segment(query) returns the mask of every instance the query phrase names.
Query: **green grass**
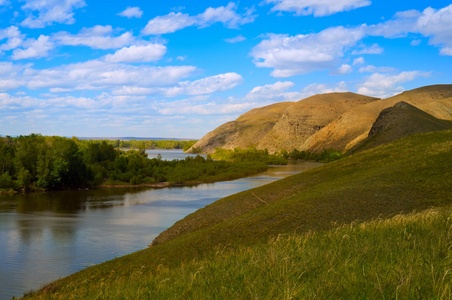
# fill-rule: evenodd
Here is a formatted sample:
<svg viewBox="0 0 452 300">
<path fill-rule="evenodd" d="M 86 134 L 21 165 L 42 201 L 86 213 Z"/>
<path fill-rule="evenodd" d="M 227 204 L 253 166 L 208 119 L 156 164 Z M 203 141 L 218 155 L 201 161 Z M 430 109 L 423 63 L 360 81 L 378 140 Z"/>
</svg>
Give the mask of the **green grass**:
<svg viewBox="0 0 452 300">
<path fill-rule="evenodd" d="M 362 152 L 262 187 L 240 193 L 220 200 L 188 216 L 163 233 L 156 239 L 155 246 L 87 269 L 49 285 L 42 290 L 29 296 L 43 299 L 98 298 L 129 298 L 146 297 L 166 299 L 177 298 L 240 298 L 261 299 L 292 298 L 412 298 L 451 298 L 451 211 L 448 207 L 452 204 L 452 130 L 411 136 L 386 145 Z M 437 208 L 417 215 L 403 216 L 414 211 L 422 211 L 432 207 Z M 399 215 L 388 221 L 384 220 Z"/>
</svg>

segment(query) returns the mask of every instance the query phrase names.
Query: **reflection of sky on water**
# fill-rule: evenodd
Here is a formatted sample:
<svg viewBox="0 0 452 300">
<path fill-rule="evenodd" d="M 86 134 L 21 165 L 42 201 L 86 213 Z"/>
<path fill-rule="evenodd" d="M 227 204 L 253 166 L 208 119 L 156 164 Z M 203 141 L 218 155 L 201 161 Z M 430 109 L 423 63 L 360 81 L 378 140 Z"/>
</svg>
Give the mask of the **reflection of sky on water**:
<svg viewBox="0 0 452 300">
<path fill-rule="evenodd" d="M 163 160 L 172 160 L 176 159 L 181 160 L 186 158 L 187 157 L 195 157 L 196 155 L 200 155 L 204 157 L 207 157 L 207 155 L 199 154 L 183 153 L 183 150 L 179 149 L 174 150 L 158 149 L 154 149 L 150 150 L 146 150 L 147 155 L 148 153 L 148 158 L 153 159 L 153 158 L 157 158 L 160 153 L 162 161 Z"/>
<path fill-rule="evenodd" d="M 187 215 L 223 197 L 265 184 L 304 169 L 303 165 L 271 167 L 267 172 L 254 176 L 237 180 L 197 185 L 199 186 L 156 189 L 142 188 L 122 188 L 38 193 L 0 197 L 0 299 L 10 299 L 13 295 L 18 296 L 31 289 L 36 289 L 49 282 L 95 264 L 121 256 L 147 247 L 158 234 Z"/>
</svg>

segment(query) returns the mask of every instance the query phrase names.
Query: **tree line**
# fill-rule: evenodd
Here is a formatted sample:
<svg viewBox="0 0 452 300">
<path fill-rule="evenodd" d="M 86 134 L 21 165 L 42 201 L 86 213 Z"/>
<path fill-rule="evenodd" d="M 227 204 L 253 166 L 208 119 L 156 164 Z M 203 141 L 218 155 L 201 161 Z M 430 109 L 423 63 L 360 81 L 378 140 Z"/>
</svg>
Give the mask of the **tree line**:
<svg viewBox="0 0 452 300">
<path fill-rule="evenodd" d="M 216 161 L 208 157 L 207 159 L 201 156 L 189 157 L 183 160 L 165 161 L 157 158 L 149 159 L 143 149 L 123 151 L 105 140 L 99 141 L 92 141 L 54 136 L 43 136 L 39 134 L 32 134 L 27 136 L 11 137 L 0 137 L 0 190 L 46 190 L 63 189 L 107 185 L 130 184 L 135 185 L 168 182 L 172 184 L 203 182 L 232 179 L 253 174 L 266 169 L 266 163 L 249 161 L 238 163 L 223 161 Z"/>
<path fill-rule="evenodd" d="M 97 143 L 104 142 L 111 145 L 115 148 L 124 149 L 137 149 L 141 150 L 154 149 L 183 149 L 184 151 L 188 149 L 192 146 L 198 141 L 194 140 L 138 140 L 134 139 L 128 140 L 121 140 L 91 140 Z"/>
</svg>

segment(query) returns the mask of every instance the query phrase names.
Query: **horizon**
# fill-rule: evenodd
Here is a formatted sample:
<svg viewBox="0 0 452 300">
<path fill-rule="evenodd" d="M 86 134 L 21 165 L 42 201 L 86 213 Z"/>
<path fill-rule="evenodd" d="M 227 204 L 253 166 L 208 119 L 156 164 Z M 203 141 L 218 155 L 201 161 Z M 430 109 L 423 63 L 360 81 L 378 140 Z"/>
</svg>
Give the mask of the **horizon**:
<svg viewBox="0 0 452 300">
<path fill-rule="evenodd" d="M 0 56 L 0 131 L 3 135 L 16 136 L 37 133 L 48 136 L 105 137 L 119 137 L 180 136 L 172 139 L 198 139 L 225 122 L 231 121 L 251 109 L 283 101 L 297 101 L 316 94 L 347 91 L 380 98 L 387 98 L 407 90 L 430 85 L 452 83 L 452 5 L 450 1 L 409 2 L 397 0 L 390 5 L 370 0 L 326 0 L 319 4 L 315 1 L 265 0 L 245 3 L 237 1 L 199 1 L 195 2 L 176 0 L 169 3 L 138 1 L 122 3 L 87 0 L 28 0 L 18 1 L 0 0 Z"/>
</svg>

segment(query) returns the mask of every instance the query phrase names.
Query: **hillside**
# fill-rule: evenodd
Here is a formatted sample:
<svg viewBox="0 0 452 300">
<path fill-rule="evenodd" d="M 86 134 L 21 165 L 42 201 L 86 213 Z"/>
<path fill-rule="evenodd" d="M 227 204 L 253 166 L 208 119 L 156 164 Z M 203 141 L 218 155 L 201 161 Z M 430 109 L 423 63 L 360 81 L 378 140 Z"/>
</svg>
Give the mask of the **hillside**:
<svg viewBox="0 0 452 300">
<path fill-rule="evenodd" d="M 263 149 L 268 149 L 271 153 L 279 151 L 283 149 L 290 151 L 294 149 L 305 149 L 304 143 L 307 139 L 344 113 L 356 107 L 379 100 L 380 99 L 365 96 L 348 92 L 349 93 L 333 93 L 316 95 L 297 102 L 288 107 L 275 125 L 258 144 L 258 148 Z"/>
<path fill-rule="evenodd" d="M 284 149 L 289 151 L 294 149 L 315 152 L 321 152 L 325 149 L 334 149 L 342 152 L 350 149 L 366 139 L 372 126 L 382 110 L 393 106 L 397 103 L 403 101 L 418 108 L 439 119 L 452 120 L 452 85 L 434 85 L 411 90 L 386 99 L 379 99 L 351 93 L 335 93 L 316 95 L 294 103 L 286 102 L 280 105 L 276 104 L 253 110 L 242 115 L 236 121 L 228 122 L 209 133 L 193 146 L 204 153 L 213 153 L 216 147 L 231 149 L 238 147 L 244 148 L 255 146 L 259 149 L 268 149 L 270 153 L 278 152 Z"/>
<path fill-rule="evenodd" d="M 256 145 L 265 134 L 272 129 L 274 125 L 279 119 L 286 108 L 292 104 L 292 102 L 282 102 L 251 110 L 241 115 L 237 120 L 225 123 L 209 133 L 192 146 L 187 152 L 192 152 L 196 149 L 201 149 L 201 152 L 206 153 L 213 153 L 217 147 L 227 149 L 233 149 L 237 147 L 246 148 Z"/>
<path fill-rule="evenodd" d="M 395 104 L 393 107 L 387 108 L 381 111 L 377 119 L 370 130 L 367 138 L 356 146 L 350 152 L 358 150 L 360 151 L 372 148 L 380 145 L 389 143 L 403 137 L 416 133 L 428 132 L 432 131 L 452 129 L 452 121 L 439 119 L 405 102 L 402 101 Z"/>
<path fill-rule="evenodd" d="M 160 235 L 148 249 L 87 269 L 49 285 L 38 294 L 29 295 L 34 297 L 67 299 L 73 296 L 84 298 L 134 298 L 140 292 L 150 297 L 164 294 L 163 298 L 182 296 L 170 293 L 171 287 L 180 284 L 187 286 L 185 281 L 177 281 L 179 274 L 210 255 L 225 253 L 241 247 L 259 247 L 267 245 L 270 239 L 285 234 L 302 234 L 308 232 L 331 230 L 342 224 L 370 221 L 378 217 L 387 218 L 396 214 L 422 210 L 432 207 L 442 207 L 451 205 L 452 175 L 452 130 L 412 135 L 394 142 L 349 156 L 342 159 L 268 185 L 224 198 L 188 216 Z M 332 251 L 340 251 L 342 243 L 333 244 L 326 241 L 323 248 L 313 247 L 309 255 L 321 257 Z M 423 295 L 428 298 L 438 298 L 439 293 L 435 285 L 445 289 L 444 283 L 434 281 L 427 290 L 419 291 L 412 287 L 411 293 Z M 418 275 L 416 269 L 399 266 L 400 261 L 392 260 L 386 263 L 397 268 L 400 279 Z M 375 260 L 385 257 L 380 251 L 377 258 L 373 253 L 363 257 L 358 267 L 375 265 Z M 379 291 L 374 282 L 363 273 L 352 273 L 369 284 L 365 289 L 360 289 L 360 293 L 368 290 Z M 452 257 L 444 252 L 435 268 L 445 265 L 445 269 L 438 269 L 438 276 L 444 277 L 449 262 L 443 260 Z M 384 243 L 390 253 L 399 253 L 400 243 Z M 405 229 L 397 228 L 392 231 L 384 231 L 396 239 Z M 392 292 L 396 291 L 397 283 L 385 276 L 380 279 L 392 285 Z M 205 265 L 198 265 L 197 272 L 193 272 L 189 279 L 192 283 Z M 431 258 L 438 257 L 427 251 L 438 242 L 433 241 L 431 245 L 427 244 L 425 255 Z M 222 277 L 226 274 L 239 275 L 226 267 L 220 271 Z M 301 276 L 297 285 L 289 287 L 295 291 L 304 280 Z M 326 284 L 314 280 L 312 284 L 322 286 Z M 406 264 L 411 266 L 412 260 L 407 260 Z M 409 239 L 410 230 L 404 239 Z M 289 257 L 287 252 L 281 256 Z M 280 286 L 275 282 L 273 288 Z M 196 292 L 196 287 L 189 291 Z M 242 277 L 242 282 L 248 282 Z"/>
<path fill-rule="evenodd" d="M 306 150 L 317 152 L 326 149 L 331 148 L 342 151 L 349 149 L 366 139 L 371 128 L 382 110 L 393 106 L 398 102 L 403 101 L 419 108 L 428 110 L 428 113 L 435 117 L 443 119 L 452 120 L 452 100 L 447 98 L 452 97 L 452 85 L 433 85 L 404 92 L 399 95 L 357 107 L 345 113 L 312 136 L 311 136 L 306 144 Z"/>
</svg>

